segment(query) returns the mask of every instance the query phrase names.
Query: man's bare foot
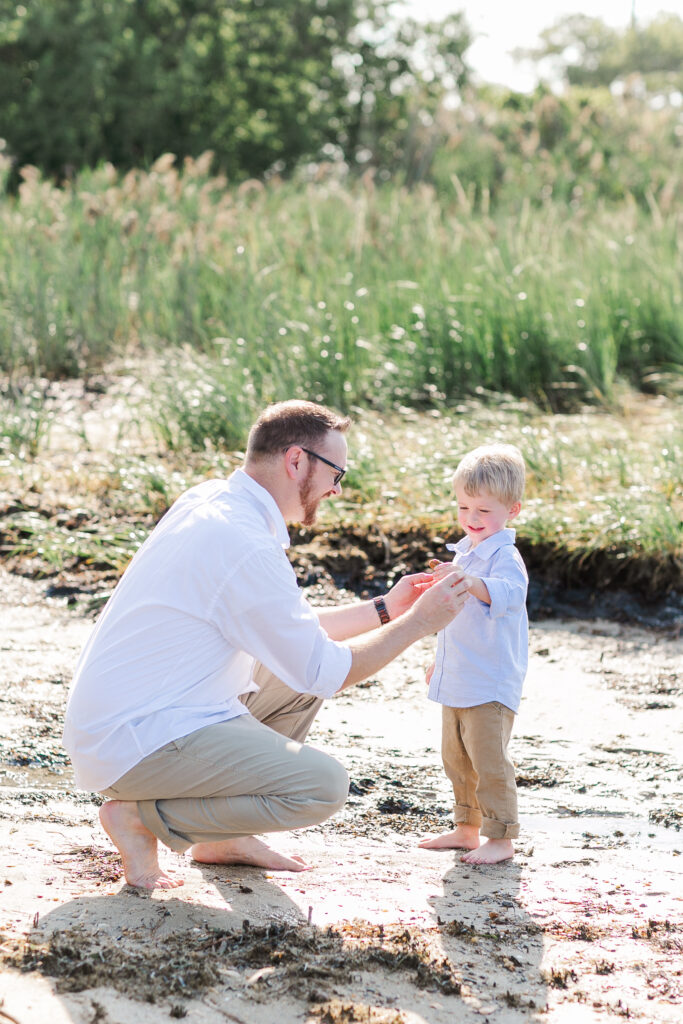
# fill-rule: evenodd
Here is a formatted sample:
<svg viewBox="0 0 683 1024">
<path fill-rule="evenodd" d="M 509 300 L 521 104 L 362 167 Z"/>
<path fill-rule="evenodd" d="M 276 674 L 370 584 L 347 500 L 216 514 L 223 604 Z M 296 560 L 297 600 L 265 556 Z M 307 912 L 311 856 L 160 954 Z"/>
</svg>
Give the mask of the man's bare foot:
<svg viewBox="0 0 683 1024">
<path fill-rule="evenodd" d="M 182 885 L 183 881 L 170 876 L 160 868 L 158 860 L 157 839 L 145 826 L 140 818 L 135 802 L 121 801 L 107 801 L 100 807 L 99 816 L 103 828 L 121 854 L 126 882 L 130 885 L 148 889 L 160 888 L 168 889 Z"/>
<path fill-rule="evenodd" d="M 296 871 L 308 870 L 309 866 L 299 856 L 289 857 L 277 852 L 253 836 L 229 840 L 194 844 L 190 851 L 194 860 L 201 863 L 218 864 L 238 864 L 262 867 L 273 870 Z"/>
<path fill-rule="evenodd" d="M 514 856 L 514 849 L 512 841 L 508 839 L 489 839 L 477 849 L 462 856 L 461 861 L 471 864 L 495 864 L 510 859 Z"/>
<path fill-rule="evenodd" d="M 477 849 L 480 843 L 479 836 L 479 828 L 475 826 L 466 824 L 459 824 L 455 830 L 430 838 L 424 839 L 418 844 L 420 848 L 429 849 L 466 849 L 472 851 Z"/>
</svg>

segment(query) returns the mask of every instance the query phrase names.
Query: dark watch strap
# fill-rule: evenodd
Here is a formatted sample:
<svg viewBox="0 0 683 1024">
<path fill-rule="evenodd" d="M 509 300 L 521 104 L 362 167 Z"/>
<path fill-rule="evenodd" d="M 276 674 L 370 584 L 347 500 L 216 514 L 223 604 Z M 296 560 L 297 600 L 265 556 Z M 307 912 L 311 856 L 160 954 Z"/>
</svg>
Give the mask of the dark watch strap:
<svg viewBox="0 0 683 1024">
<path fill-rule="evenodd" d="M 390 622 L 390 617 L 383 597 L 377 596 L 373 601 L 379 617 L 381 625 L 384 625 Z"/>
</svg>

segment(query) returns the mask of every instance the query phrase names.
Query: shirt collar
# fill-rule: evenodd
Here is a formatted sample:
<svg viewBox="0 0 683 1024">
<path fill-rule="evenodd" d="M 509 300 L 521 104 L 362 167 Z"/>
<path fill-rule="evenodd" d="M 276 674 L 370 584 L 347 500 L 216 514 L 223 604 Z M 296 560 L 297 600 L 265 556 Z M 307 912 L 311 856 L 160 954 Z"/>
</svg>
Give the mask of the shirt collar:
<svg viewBox="0 0 683 1024">
<path fill-rule="evenodd" d="M 227 481 L 229 490 L 236 492 L 245 492 L 263 507 L 271 532 L 282 546 L 287 549 L 290 545 L 290 538 L 286 524 L 281 512 L 271 493 L 259 484 L 242 469 L 238 468 L 230 476 Z"/>
<path fill-rule="evenodd" d="M 459 554 L 473 554 L 484 560 L 491 558 L 500 548 L 515 543 L 516 531 L 512 528 L 504 528 L 487 538 L 474 548 L 471 540 L 468 536 L 463 537 L 457 544 L 447 544 L 446 548 Z"/>
</svg>

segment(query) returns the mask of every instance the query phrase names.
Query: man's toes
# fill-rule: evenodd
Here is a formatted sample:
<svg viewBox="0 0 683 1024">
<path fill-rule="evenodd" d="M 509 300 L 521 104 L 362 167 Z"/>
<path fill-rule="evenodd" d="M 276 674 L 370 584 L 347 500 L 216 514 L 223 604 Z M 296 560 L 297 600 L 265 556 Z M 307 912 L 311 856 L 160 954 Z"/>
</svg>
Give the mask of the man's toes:
<svg viewBox="0 0 683 1024">
<path fill-rule="evenodd" d="M 294 856 L 291 861 L 288 865 L 289 870 L 296 871 L 300 871 L 309 870 L 310 866 L 299 856 Z"/>
</svg>

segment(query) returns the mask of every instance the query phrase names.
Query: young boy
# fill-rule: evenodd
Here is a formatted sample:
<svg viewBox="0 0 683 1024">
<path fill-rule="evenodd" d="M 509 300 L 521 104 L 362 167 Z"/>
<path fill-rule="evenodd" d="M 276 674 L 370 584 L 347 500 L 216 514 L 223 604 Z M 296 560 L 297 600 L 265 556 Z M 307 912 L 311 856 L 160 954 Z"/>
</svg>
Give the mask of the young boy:
<svg viewBox="0 0 683 1024">
<path fill-rule="evenodd" d="M 528 661 L 528 625 L 525 605 L 528 581 L 524 563 L 514 544 L 515 531 L 504 527 L 520 513 L 526 470 L 520 450 L 509 444 L 493 444 L 480 447 L 465 456 L 456 469 L 453 482 L 458 508 L 458 521 L 466 535 L 458 544 L 446 546 L 456 552 L 452 563 L 437 563 L 433 572 L 438 579 L 448 572 L 464 573 L 470 585 L 470 595 L 463 609 L 438 636 L 436 658 L 427 673 L 429 698 L 442 704 L 442 760 L 455 794 L 454 830 L 420 842 L 422 849 L 467 849 L 461 860 L 472 864 L 493 864 L 513 857 L 513 839 L 519 835 L 514 767 L 507 751 L 515 713 L 518 709 Z M 487 841 L 480 846 L 480 831 Z"/>
</svg>

